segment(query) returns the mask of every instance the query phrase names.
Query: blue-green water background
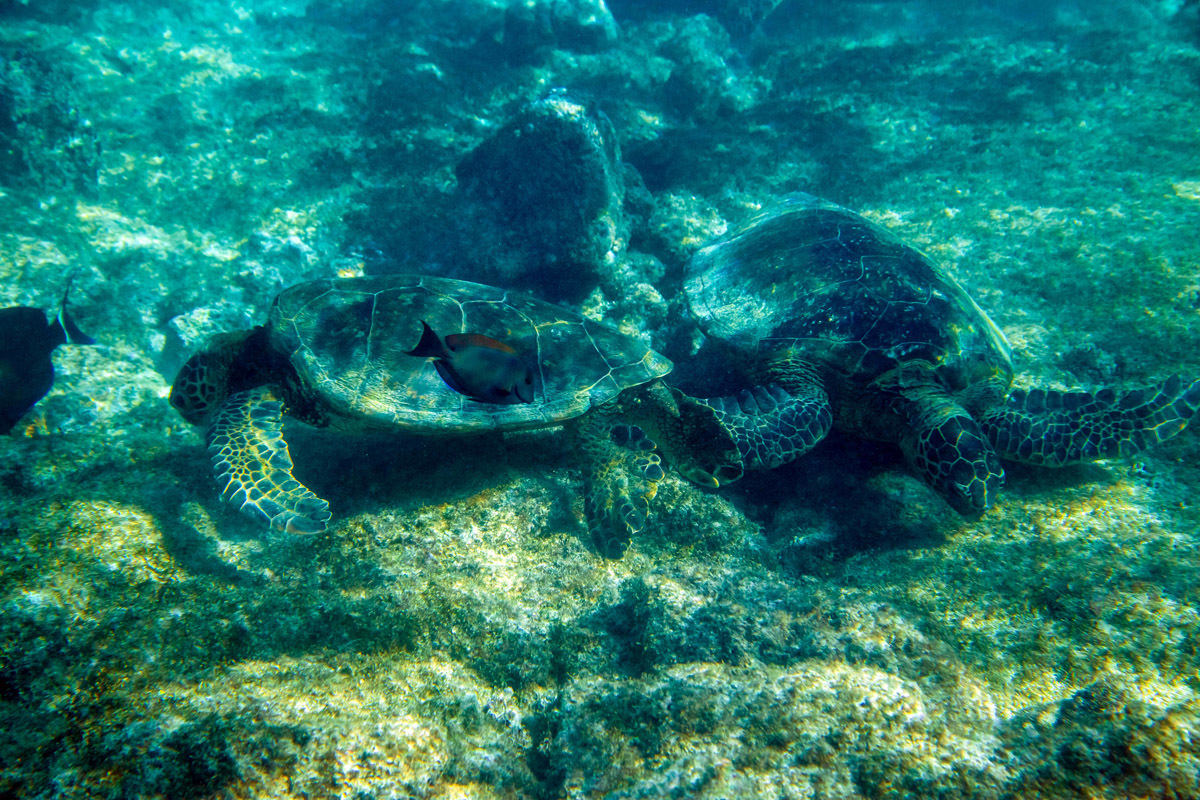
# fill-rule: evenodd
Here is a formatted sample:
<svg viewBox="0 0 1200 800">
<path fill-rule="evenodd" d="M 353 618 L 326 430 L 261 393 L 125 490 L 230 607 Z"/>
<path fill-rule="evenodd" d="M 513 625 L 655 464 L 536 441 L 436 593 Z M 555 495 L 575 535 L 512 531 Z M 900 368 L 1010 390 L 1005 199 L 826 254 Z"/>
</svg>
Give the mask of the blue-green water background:
<svg viewBox="0 0 1200 800">
<path fill-rule="evenodd" d="M 677 282 L 691 251 L 765 203 L 799 189 L 859 210 L 930 255 L 969 290 L 1011 340 L 1020 385 L 1099 386 L 1199 374 L 1200 26 L 1195 2 L 612 2 L 58 2 L 0 2 L 0 305 L 53 307 L 71 275 L 75 317 L 102 345 L 58 349 L 56 387 L 0 447 L 0 797 L 597 797 L 1198 797 L 1197 444 L 1193 430 L 1135 460 L 1049 471 L 1012 467 L 1001 503 L 980 521 L 963 521 L 908 470 L 894 448 L 835 436 L 799 462 L 710 493 L 668 474 L 646 526 L 620 561 L 600 558 L 583 527 L 579 460 L 559 430 L 476 440 L 399 441 L 288 430 L 299 476 L 330 502 L 336 520 L 327 533 L 304 540 L 266 532 L 217 501 L 200 434 L 171 412 L 164 395 L 179 361 L 208 333 L 259 321 L 280 288 L 308 278 L 408 270 L 497 278 L 547 251 L 541 237 L 519 239 L 469 206 L 455 167 L 530 104 L 561 88 L 611 124 L 623 169 L 625 234 L 613 257 L 568 267 L 569 288 L 551 260 L 512 278 L 639 336 L 684 364 L 695 348 Z"/>
</svg>

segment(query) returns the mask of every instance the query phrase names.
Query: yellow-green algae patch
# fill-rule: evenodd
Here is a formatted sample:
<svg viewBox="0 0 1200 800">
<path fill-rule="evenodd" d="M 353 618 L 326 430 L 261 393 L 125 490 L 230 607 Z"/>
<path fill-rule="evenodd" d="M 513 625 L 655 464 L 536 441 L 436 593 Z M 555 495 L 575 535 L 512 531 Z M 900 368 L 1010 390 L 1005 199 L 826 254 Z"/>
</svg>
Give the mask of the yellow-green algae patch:
<svg viewBox="0 0 1200 800">
<path fill-rule="evenodd" d="M 305 745 L 286 775 L 264 771 L 245 781 L 255 793 L 286 796 L 313 791 L 323 796 L 354 797 L 359 792 L 426 793 L 440 783 L 458 745 L 451 738 L 465 733 L 462 724 L 440 719 L 442 709 L 468 707 L 477 718 L 473 723 L 494 732 L 497 741 L 510 740 L 494 757 L 516 757 L 524 746 L 520 715 L 510 693 L 487 686 L 452 661 L 411 661 L 400 654 L 348 655 L 335 660 L 284 657 L 268 662 L 241 662 L 196 683 L 162 686 L 148 699 L 147 713 L 190 719 L 210 715 L 251 720 L 257 726 L 283 731 L 290 728 L 304 731 Z"/>
</svg>

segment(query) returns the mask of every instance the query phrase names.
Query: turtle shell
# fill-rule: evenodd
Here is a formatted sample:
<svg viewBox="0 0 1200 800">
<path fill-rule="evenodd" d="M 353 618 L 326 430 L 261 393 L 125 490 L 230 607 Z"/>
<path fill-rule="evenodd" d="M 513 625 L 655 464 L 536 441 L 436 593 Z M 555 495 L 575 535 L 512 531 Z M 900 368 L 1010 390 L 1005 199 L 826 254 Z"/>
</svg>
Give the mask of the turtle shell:
<svg viewBox="0 0 1200 800">
<path fill-rule="evenodd" d="M 290 361 L 298 390 L 332 422 L 351 427 L 401 429 L 418 433 L 451 434 L 497 429 L 512 430 L 550 425 L 577 416 L 625 389 L 668 374 L 672 363 L 636 339 L 553 304 L 517 293 L 464 281 L 425 276 L 391 275 L 313 281 L 288 288 L 275 299 L 267 324 L 272 348 Z M 535 383 L 532 403 L 501 405 L 476 401 L 448 387 L 434 367 L 434 359 L 407 355 L 420 339 L 423 320 L 442 337 L 456 333 L 483 334 L 510 346 L 531 367 Z"/>
<path fill-rule="evenodd" d="M 854 383 L 868 383 L 903 364 L 921 360 L 933 366 L 940 380 L 953 391 L 1000 374 L 1011 375 L 1010 349 L 1001 332 L 965 291 L 927 258 L 883 228 L 840 206 L 808 195 L 793 195 L 697 252 L 685 271 L 685 291 L 692 315 L 707 336 L 721 340 L 744 353 L 758 354 L 779 347 L 794 347 L 801 356 Z"/>
</svg>

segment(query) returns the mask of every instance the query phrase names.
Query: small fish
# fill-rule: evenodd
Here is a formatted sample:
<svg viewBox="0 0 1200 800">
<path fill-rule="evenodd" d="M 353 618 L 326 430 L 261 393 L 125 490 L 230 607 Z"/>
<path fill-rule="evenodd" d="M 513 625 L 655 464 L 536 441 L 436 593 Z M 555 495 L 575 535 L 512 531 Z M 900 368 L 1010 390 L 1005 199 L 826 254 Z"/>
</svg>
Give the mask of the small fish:
<svg viewBox="0 0 1200 800">
<path fill-rule="evenodd" d="M 50 355 L 55 348 L 65 343 L 90 345 L 96 341 L 81 331 L 66 312 L 69 284 L 54 320 L 48 321 L 45 311 L 39 308 L 20 306 L 0 309 L 0 434 L 8 433 L 27 411 L 49 392 L 54 382 L 54 369 Z"/>
<path fill-rule="evenodd" d="M 480 402 L 499 404 L 529 403 L 533 401 L 534 385 L 532 371 L 519 357 L 513 348 L 494 339 L 480 334 L 450 334 L 443 340 L 422 320 L 423 330 L 421 338 L 415 349 L 406 352 L 411 356 L 435 358 L 434 366 L 449 388 Z"/>
</svg>

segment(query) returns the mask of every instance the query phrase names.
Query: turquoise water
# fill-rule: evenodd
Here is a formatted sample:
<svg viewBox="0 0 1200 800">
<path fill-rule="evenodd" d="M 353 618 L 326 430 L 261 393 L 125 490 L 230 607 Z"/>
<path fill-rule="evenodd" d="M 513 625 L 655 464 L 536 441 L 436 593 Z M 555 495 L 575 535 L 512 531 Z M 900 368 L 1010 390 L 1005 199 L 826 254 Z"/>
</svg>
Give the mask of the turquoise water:
<svg viewBox="0 0 1200 800">
<path fill-rule="evenodd" d="M 329 530 L 306 537 L 271 531 L 219 501 L 201 429 L 185 423 L 166 400 L 178 366 L 212 334 L 262 323 L 280 290 L 306 280 L 409 272 L 480 281 L 537 295 L 619 329 L 674 360 L 678 385 L 737 385 L 736 370 L 708 359 L 680 288 L 693 252 L 770 203 L 800 190 L 856 210 L 930 256 L 983 307 L 1011 344 L 1018 388 L 1132 387 L 1200 373 L 1200 127 L 1200 20 L 1195 2 L 1029 3 L 785 2 L 279 2 L 161 3 L 0 2 L 0 305 L 55 309 L 69 281 L 74 320 L 100 344 L 55 349 L 55 386 L 0 442 L 0 798 L 270 797 L 587 798 L 1198 797 L 1197 508 L 1199 442 L 1193 429 L 1138 456 L 1052 470 L 1009 464 L 1002 496 L 981 519 L 964 519 L 909 469 L 897 447 L 835 432 L 801 460 L 707 490 L 669 470 L 622 558 L 603 558 L 585 526 L 585 459 L 563 428 L 434 439 L 285 427 L 297 478 L 330 504 Z"/>
</svg>

